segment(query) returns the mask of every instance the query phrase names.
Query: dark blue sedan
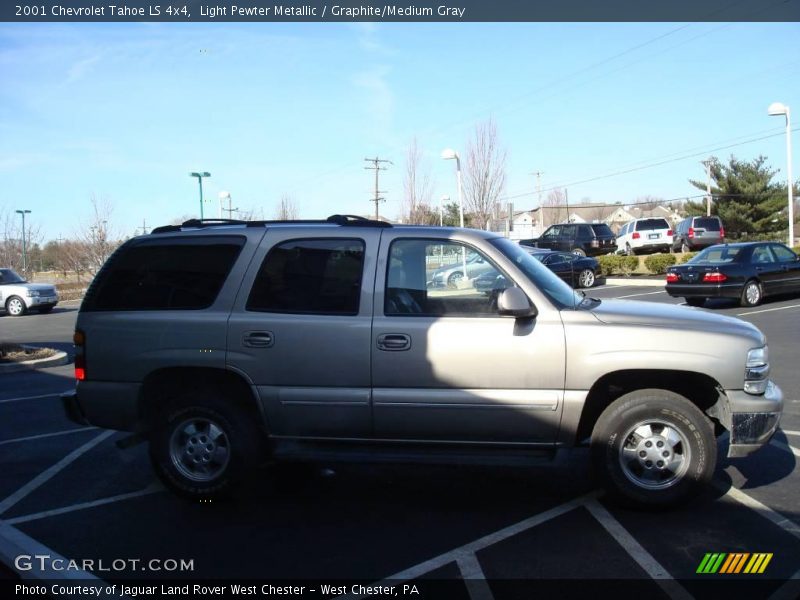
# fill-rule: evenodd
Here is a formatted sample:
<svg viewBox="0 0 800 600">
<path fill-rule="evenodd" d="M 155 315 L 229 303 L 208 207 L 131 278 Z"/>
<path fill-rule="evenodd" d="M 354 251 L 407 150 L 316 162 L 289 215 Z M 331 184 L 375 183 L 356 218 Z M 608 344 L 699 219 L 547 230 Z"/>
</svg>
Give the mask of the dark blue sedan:
<svg viewBox="0 0 800 600">
<path fill-rule="evenodd" d="M 675 297 L 684 297 L 690 306 L 702 306 L 708 298 L 731 298 L 739 300 L 741 305 L 747 307 L 756 306 L 768 295 L 800 292 L 800 258 L 784 244 L 773 242 L 748 242 L 716 245 L 707 248 L 684 264 L 667 268 L 666 290 L 669 295 Z"/>
<path fill-rule="evenodd" d="M 560 252 L 543 249 L 521 246 L 528 252 L 571 286 L 577 288 L 589 288 L 601 283 L 603 278 L 597 259 L 592 257 L 583 257 L 570 252 Z M 486 293 L 498 288 L 497 277 L 501 277 L 497 271 L 493 269 L 474 279 L 474 286 L 476 290 Z"/>
</svg>

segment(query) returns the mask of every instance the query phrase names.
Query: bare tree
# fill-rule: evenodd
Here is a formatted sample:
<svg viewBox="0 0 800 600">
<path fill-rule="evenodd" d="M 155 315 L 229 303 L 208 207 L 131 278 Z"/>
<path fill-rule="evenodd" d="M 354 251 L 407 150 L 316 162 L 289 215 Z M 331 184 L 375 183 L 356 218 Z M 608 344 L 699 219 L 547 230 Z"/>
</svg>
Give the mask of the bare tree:
<svg viewBox="0 0 800 600">
<path fill-rule="evenodd" d="M 295 203 L 292 197 L 288 194 L 284 193 L 281 196 L 276 208 L 275 217 L 278 220 L 293 220 L 297 219 L 298 211 Z"/>
<path fill-rule="evenodd" d="M 665 201 L 661 198 L 649 195 L 637 197 L 633 204 L 639 208 L 644 211 L 649 210 L 653 210 L 663 203 Z"/>
<path fill-rule="evenodd" d="M 69 262 L 80 263 L 91 273 L 96 273 L 120 243 L 120 237 L 113 229 L 111 222 L 113 210 L 111 202 L 106 198 L 99 199 L 92 193 L 90 200 L 92 207 L 92 212 L 88 220 L 81 224 L 79 233 L 76 237 L 79 243 L 70 248 L 71 253 L 77 252 L 82 248 L 85 254 L 81 260 L 76 256 L 72 257 Z"/>
<path fill-rule="evenodd" d="M 543 204 L 543 207 L 545 219 L 544 226 L 548 226 L 552 224 L 560 223 L 568 218 L 566 207 L 566 192 L 561 188 L 556 188 L 549 192 Z"/>
<path fill-rule="evenodd" d="M 406 164 L 403 184 L 404 194 L 402 212 L 402 219 L 404 223 L 413 224 L 432 225 L 438 223 L 438 216 L 434 214 L 430 206 L 433 187 L 429 169 L 422 164 L 422 153 L 417 143 L 417 139 L 413 138 L 409 146 L 406 157 Z"/>
<path fill-rule="evenodd" d="M 493 212 L 496 202 L 504 190 L 506 181 L 506 151 L 500 148 L 498 140 L 497 128 L 493 119 L 477 124 L 473 138 L 467 145 L 467 156 L 464 187 L 466 208 L 473 214 L 475 227 L 485 228 Z"/>
</svg>

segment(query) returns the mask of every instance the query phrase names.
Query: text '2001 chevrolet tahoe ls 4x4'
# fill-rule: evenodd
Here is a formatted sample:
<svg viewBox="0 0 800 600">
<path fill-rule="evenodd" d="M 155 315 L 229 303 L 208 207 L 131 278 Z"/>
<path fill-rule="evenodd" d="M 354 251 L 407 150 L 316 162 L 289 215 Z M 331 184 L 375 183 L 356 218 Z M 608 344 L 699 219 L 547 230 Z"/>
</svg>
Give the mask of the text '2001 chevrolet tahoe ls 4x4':
<svg viewBox="0 0 800 600">
<path fill-rule="evenodd" d="M 75 328 L 77 390 L 63 398 L 72 420 L 107 428 L 133 431 L 148 439 L 153 466 L 167 487 L 196 499 L 226 493 L 269 454 L 279 458 L 294 448 L 315 456 L 352 451 L 368 459 L 474 453 L 492 456 L 540 456 L 589 442 L 597 471 L 612 495 L 644 505 L 669 505 L 688 498 L 712 477 L 718 455 L 715 434 L 730 431 L 729 456 L 744 456 L 764 445 L 777 428 L 783 403 L 781 390 L 770 381 L 766 338 L 756 327 L 744 321 L 685 307 L 641 302 L 591 299 L 575 291 L 519 246 L 495 234 L 467 229 L 402 226 L 338 215 L 323 221 L 226 223 L 193 221 L 160 228 L 125 243 L 102 268 L 83 301 Z M 444 264 L 459 264 L 476 254 L 500 274 L 490 294 L 476 291 L 468 277 L 452 287 L 432 285 L 432 273 Z"/>
</svg>

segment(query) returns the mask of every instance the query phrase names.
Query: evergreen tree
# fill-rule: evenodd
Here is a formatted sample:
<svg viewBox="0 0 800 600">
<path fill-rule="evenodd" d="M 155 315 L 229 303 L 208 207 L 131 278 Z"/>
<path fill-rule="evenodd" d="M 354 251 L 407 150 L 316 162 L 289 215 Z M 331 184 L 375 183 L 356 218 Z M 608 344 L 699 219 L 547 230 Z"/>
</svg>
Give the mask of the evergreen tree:
<svg viewBox="0 0 800 600">
<path fill-rule="evenodd" d="M 711 213 L 720 217 L 728 234 L 735 238 L 745 235 L 754 236 L 776 235 L 788 228 L 786 209 L 787 190 L 785 186 L 771 181 L 777 172 L 766 166 L 767 157 L 760 156 L 750 161 L 739 160 L 732 156 L 727 164 L 723 164 L 717 159 L 713 157 L 710 169 L 711 177 L 712 206 Z M 702 215 L 706 213 L 705 200 L 695 202 L 687 202 L 685 209 L 689 215 Z M 706 191 L 706 181 L 690 180 L 691 184 L 701 190 Z"/>
</svg>

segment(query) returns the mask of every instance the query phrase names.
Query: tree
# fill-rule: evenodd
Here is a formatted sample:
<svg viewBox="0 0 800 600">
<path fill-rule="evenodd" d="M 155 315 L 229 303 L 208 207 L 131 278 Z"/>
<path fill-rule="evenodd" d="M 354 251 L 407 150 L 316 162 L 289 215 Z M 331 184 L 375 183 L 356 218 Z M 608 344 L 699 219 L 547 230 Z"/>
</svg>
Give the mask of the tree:
<svg viewBox="0 0 800 600">
<path fill-rule="evenodd" d="M 507 154 L 499 146 L 496 124 L 493 119 L 477 124 L 473 138 L 467 145 L 467 156 L 464 185 L 465 207 L 473 216 L 473 225 L 478 228 L 485 228 L 492 214 L 499 197 L 505 189 L 506 177 L 505 169 Z"/>
<path fill-rule="evenodd" d="M 545 220 L 543 224 L 546 227 L 552 224 L 560 223 L 566 220 L 569 216 L 566 207 L 566 192 L 561 188 L 556 188 L 549 192 L 543 204 Z"/>
<path fill-rule="evenodd" d="M 404 223 L 412 224 L 433 225 L 439 223 L 438 212 L 433 211 L 430 205 L 432 193 L 432 183 L 429 169 L 422 165 L 422 153 L 417 144 L 417 139 L 413 138 L 409 146 L 406 157 L 406 164 L 403 185 L 404 192 L 402 212 L 402 219 Z"/>
<path fill-rule="evenodd" d="M 738 160 L 732 155 L 727 164 L 723 164 L 715 157 L 711 159 L 710 171 L 712 183 L 711 188 L 712 198 L 711 213 L 720 217 L 728 234 L 735 238 L 745 235 L 761 236 L 778 234 L 788 228 L 788 218 L 786 212 L 787 187 L 771 181 L 777 172 L 766 166 L 767 157 L 760 156 L 750 161 Z M 698 202 L 688 201 L 685 206 L 688 216 L 706 214 L 705 200 Z M 701 190 L 706 191 L 706 181 L 689 180 L 691 184 Z"/>
<path fill-rule="evenodd" d="M 92 206 L 92 213 L 88 221 L 82 224 L 77 240 L 82 243 L 70 248 L 73 252 L 82 247 L 85 253 L 82 262 L 90 272 L 95 273 L 99 270 L 114 250 L 120 245 L 119 236 L 113 232 L 110 223 L 113 211 L 112 203 L 106 198 L 98 199 L 93 193 L 89 198 Z M 74 261 L 80 257 L 73 257 Z"/>
<path fill-rule="evenodd" d="M 460 226 L 460 211 L 458 202 L 454 201 L 444 205 L 443 210 L 443 218 L 442 220 L 443 226 L 455 227 Z M 464 227 L 472 227 L 472 215 L 465 212 L 464 217 Z"/>
<path fill-rule="evenodd" d="M 297 219 L 298 211 L 294 201 L 289 194 L 283 193 L 276 207 L 276 220 L 293 220 Z"/>
</svg>

